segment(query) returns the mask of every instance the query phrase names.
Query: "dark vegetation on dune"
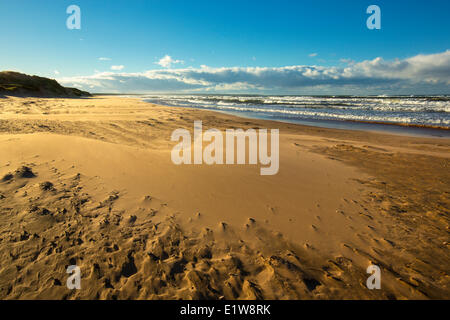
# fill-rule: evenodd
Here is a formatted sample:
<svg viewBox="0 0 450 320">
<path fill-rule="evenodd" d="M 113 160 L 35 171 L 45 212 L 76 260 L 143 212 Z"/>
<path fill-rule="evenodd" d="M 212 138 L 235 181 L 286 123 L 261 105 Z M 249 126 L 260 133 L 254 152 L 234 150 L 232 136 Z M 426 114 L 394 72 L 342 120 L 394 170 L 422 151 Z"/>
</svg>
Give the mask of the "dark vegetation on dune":
<svg viewBox="0 0 450 320">
<path fill-rule="evenodd" d="M 3 96 L 21 96 L 44 97 L 79 97 L 92 96 L 89 92 L 84 91 L 74 88 L 67 88 L 60 85 L 56 80 L 37 76 L 32 76 L 16 72 L 8 71 L 0 72 L 0 98 Z"/>
</svg>

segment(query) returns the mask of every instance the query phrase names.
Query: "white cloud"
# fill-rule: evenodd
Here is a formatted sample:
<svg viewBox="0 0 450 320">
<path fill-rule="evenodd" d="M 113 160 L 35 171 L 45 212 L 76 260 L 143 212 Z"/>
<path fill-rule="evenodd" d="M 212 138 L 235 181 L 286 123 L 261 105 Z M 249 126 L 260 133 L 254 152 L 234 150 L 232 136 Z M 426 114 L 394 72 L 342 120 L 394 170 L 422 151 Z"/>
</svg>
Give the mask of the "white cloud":
<svg viewBox="0 0 450 320">
<path fill-rule="evenodd" d="M 111 70 L 118 71 L 120 71 L 124 69 L 125 67 L 122 65 L 113 65 L 112 67 L 111 65 Z"/>
<path fill-rule="evenodd" d="M 319 54 L 315 53 L 311 53 L 310 55 L 309 53 L 309 57 L 315 57 Z"/>
<path fill-rule="evenodd" d="M 169 68 L 174 64 L 182 64 L 185 62 L 182 60 L 176 60 L 172 59 L 172 57 L 168 55 L 166 55 L 157 62 L 154 62 L 157 64 L 165 68 Z"/>
<path fill-rule="evenodd" d="M 60 73 L 58 70 L 54 70 L 54 74 L 57 75 L 61 74 Z"/>
<path fill-rule="evenodd" d="M 103 61 L 110 61 L 113 59 L 106 57 L 101 57 L 99 58 L 98 59 L 98 60 Z"/>
<path fill-rule="evenodd" d="M 62 84 L 87 88 L 93 85 L 97 92 L 170 92 L 179 91 L 183 92 L 196 91 L 225 92 L 229 91 L 266 92 L 279 92 L 294 93 L 326 90 L 337 92 L 346 92 L 351 89 L 356 94 L 363 94 L 367 92 L 375 92 L 398 94 L 411 94 L 429 92 L 450 93 L 450 50 L 441 53 L 426 55 L 418 55 L 407 59 L 386 61 L 380 57 L 375 59 L 352 63 L 345 66 L 329 66 L 303 65 L 279 67 L 231 67 L 213 68 L 203 65 L 199 68 L 167 69 L 151 70 L 138 73 L 117 73 L 109 72 L 97 73 L 90 76 L 66 78 L 61 79 Z"/>
</svg>

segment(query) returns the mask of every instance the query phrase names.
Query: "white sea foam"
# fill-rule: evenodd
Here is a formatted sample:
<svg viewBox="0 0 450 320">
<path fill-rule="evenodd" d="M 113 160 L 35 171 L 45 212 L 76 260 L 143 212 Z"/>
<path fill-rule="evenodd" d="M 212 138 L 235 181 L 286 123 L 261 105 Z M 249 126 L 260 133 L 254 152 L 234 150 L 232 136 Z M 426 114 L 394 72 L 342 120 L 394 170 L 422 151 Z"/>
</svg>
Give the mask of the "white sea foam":
<svg viewBox="0 0 450 320">
<path fill-rule="evenodd" d="M 345 97 L 319 96 L 266 96 L 238 95 L 147 95 L 142 97 L 146 101 L 165 105 L 206 109 L 237 113 L 244 113 L 258 117 L 267 117 L 282 120 L 286 118 L 293 119 L 340 120 L 386 122 L 450 127 L 450 97 L 446 96 L 424 97 L 389 97 L 385 96 L 373 97 L 355 97 L 351 96 Z"/>
</svg>

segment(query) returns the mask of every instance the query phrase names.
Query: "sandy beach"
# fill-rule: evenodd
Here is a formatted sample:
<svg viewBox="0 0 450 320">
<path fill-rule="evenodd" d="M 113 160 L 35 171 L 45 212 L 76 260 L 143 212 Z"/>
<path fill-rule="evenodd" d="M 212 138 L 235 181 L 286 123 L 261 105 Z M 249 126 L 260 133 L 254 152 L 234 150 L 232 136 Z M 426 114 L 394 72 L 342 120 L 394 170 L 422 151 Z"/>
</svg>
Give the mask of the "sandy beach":
<svg viewBox="0 0 450 320">
<path fill-rule="evenodd" d="M 136 99 L 110 96 L 98 96 L 84 99 L 0 98 L 0 299 L 450 299 L 449 211 L 450 207 L 450 139 L 413 137 L 372 132 L 318 128 L 271 121 L 246 119 L 211 111 L 153 105 Z M 280 129 L 279 173 L 262 177 L 259 165 L 175 165 L 171 160 L 171 151 L 176 143 L 170 140 L 172 131 L 182 127 L 192 132 L 194 120 L 202 120 L 204 129 L 253 128 Z M 81 290 L 68 290 L 66 267 L 74 264 L 82 268 Z M 372 264 L 381 267 L 381 290 L 368 290 L 366 268 Z"/>
</svg>

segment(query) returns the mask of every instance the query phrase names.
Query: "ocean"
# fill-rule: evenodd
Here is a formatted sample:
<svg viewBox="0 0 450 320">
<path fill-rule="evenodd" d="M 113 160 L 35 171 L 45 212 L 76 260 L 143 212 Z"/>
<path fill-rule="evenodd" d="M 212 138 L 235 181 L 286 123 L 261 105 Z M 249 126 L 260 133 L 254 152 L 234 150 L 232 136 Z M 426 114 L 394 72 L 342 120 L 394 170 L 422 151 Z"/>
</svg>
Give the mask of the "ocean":
<svg viewBox="0 0 450 320">
<path fill-rule="evenodd" d="M 363 128 L 367 125 L 398 125 L 416 127 L 450 129 L 450 96 L 310 96 L 273 96 L 251 95 L 146 95 L 142 96 L 144 101 L 169 106 L 194 108 L 218 111 L 250 118 L 266 119 L 336 128 Z"/>
</svg>

